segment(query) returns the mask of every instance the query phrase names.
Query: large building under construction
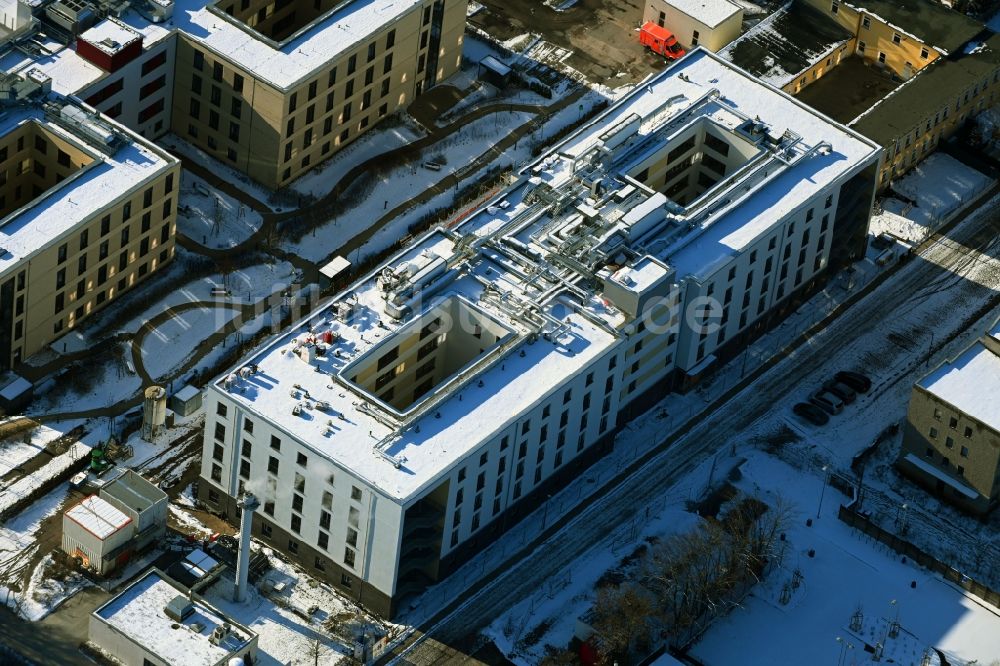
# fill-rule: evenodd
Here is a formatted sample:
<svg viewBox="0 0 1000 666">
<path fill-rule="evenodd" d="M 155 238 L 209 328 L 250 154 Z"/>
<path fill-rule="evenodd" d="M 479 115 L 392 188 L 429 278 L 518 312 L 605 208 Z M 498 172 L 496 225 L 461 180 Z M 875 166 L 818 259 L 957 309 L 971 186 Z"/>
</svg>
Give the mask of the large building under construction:
<svg viewBox="0 0 1000 666">
<path fill-rule="evenodd" d="M 407 598 L 444 577 L 610 447 L 617 427 L 668 391 L 684 389 L 820 284 L 831 267 L 846 265 L 863 252 L 881 152 L 880 147 L 700 48 L 639 87 L 528 166 L 514 183 L 458 227 L 428 233 L 208 386 L 199 499 L 235 520 L 237 498 L 250 491 L 262 502 L 253 522 L 254 535 L 295 558 L 373 610 L 392 616 Z"/>
</svg>

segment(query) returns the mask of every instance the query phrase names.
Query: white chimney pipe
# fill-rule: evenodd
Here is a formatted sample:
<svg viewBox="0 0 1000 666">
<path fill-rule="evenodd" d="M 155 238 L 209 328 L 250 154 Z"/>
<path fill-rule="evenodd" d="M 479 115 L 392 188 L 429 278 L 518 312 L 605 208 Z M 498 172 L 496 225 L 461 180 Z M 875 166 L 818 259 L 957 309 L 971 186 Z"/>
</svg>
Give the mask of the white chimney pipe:
<svg viewBox="0 0 1000 666">
<path fill-rule="evenodd" d="M 234 600 L 238 603 L 245 601 L 248 584 L 248 575 L 250 551 L 250 541 L 252 526 L 253 514 L 259 506 L 259 502 L 252 493 L 245 493 L 236 505 L 242 510 L 237 560 L 236 583 L 234 591 Z"/>
</svg>

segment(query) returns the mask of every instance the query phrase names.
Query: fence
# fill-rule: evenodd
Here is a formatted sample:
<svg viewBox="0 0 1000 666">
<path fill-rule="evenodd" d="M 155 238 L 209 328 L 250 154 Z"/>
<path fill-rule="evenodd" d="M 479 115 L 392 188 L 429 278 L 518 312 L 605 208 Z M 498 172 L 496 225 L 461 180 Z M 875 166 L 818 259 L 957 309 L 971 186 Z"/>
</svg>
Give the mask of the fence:
<svg viewBox="0 0 1000 666">
<path fill-rule="evenodd" d="M 913 560 L 921 566 L 940 575 L 946 580 L 960 587 L 971 594 L 995 606 L 1000 606 L 1000 593 L 960 572 L 929 554 L 912 543 L 877 525 L 865 514 L 855 510 L 848 505 L 841 505 L 838 514 L 840 520 L 870 537 L 884 544 L 896 552 Z"/>
</svg>

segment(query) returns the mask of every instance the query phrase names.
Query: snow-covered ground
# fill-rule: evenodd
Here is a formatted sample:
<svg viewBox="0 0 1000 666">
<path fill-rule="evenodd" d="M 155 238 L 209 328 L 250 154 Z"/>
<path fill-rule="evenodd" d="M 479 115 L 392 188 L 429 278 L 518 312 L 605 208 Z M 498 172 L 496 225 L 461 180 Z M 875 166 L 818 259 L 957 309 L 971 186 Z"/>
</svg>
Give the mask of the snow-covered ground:
<svg viewBox="0 0 1000 666">
<path fill-rule="evenodd" d="M 837 663 L 842 650 L 848 651 L 847 644 L 853 645 L 847 664 L 870 661 L 864 646 L 884 642 L 884 662 L 919 665 L 924 652 L 936 647 L 948 655 L 950 664 L 990 663 L 1000 655 L 1000 610 L 975 598 L 867 540 L 835 517 L 841 498 L 835 490 L 827 488 L 821 516 L 808 528 L 806 519 L 815 517 L 823 483 L 822 477 L 806 474 L 764 454 L 755 454 L 742 466 L 743 478 L 737 485 L 751 491 L 760 490 L 765 498 L 784 497 L 798 508 L 787 531 L 788 551 L 780 569 L 772 573 L 764 584 L 755 589 L 742 608 L 714 624 L 692 653 L 708 666 Z M 788 604 L 779 603 L 780 591 L 796 569 L 802 573 L 802 586 L 792 591 Z M 862 630 L 851 631 L 851 617 L 860 606 L 863 615 Z M 887 623 L 897 619 L 902 629 L 898 638 L 887 637 Z"/>
<path fill-rule="evenodd" d="M 211 157 L 203 151 L 174 134 L 170 133 L 158 140 L 159 144 L 167 148 L 175 154 L 192 161 L 206 168 L 219 175 L 222 179 L 250 195 L 257 201 L 269 206 L 274 212 L 279 212 L 289 209 L 290 205 L 276 202 L 274 193 L 270 190 L 252 180 L 245 174 Z"/>
<path fill-rule="evenodd" d="M 39 620 L 49 613 L 53 607 L 82 586 L 82 581 L 77 576 L 70 576 L 64 582 L 43 580 L 40 572 L 44 567 L 40 565 L 32 572 L 28 585 L 22 589 L 21 580 L 26 567 L 37 551 L 36 535 L 43 521 L 61 511 L 67 499 L 68 484 L 63 483 L 35 501 L 14 518 L 0 526 L 0 602 L 13 609 L 26 619 Z M 16 582 L 18 589 L 7 587 Z M 42 565 L 48 565 L 47 561 L 43 560 Z"/>
<path fill-rule="evenodd" d="M 10 437 L 0 443 L 0 476 L 4 475 L 11 470 L 20 466 L 43 451 L 47 445 L 65 434 L 62 429 L 56 429 L 42 425 L 35 425 L 31 429 Z"/>
<path fill-rule="evenodd" d="M 78 440 L 69 446 L 66 452 L 54 457 L 42 467 L 6 486 L 0 492 L 0 513 L 4 512 L 14 505 L 35 493 L 40 485 L 66 472 L 74 463 L 85 458 L 90 455 L 93 446 Z"/>
<path fill-rule="evenodd" d="M 215 307 L 200 306 L 196 308 L 178 312 L 147 334 L 142 343 L 141 354 L 143 363 L 150 377 L 155 380 L 169 375 L 172 370 L 180 366 L 197 351 L 199 346 L 205 339 L 206 335 L 218 330 L 238 315 L 238 310 Z"/>
<path fill-rule="evenodd" d="M 425 134 L 409 123 L 401 122 L 381 124 L 373 130 L 363 135 L 329 159 L 296 180 L 291 186 L 293 190 L 304 195 L 319 198 L 330 192 L 349 170 L 375 156 L 397 149 L 422 137 Z"/>
<path fill-rule="evenodd" d="M 884 213 L 872 217 L 870 231 L 874 234 L 888 233 L 910 243 L 918 243 L 942 226 L 963 205 L 988 188 L 993 182 L 990 178 L 944 153 L 935 153 L 919 164 L 901 179 L 893 183 L 892 190 L 915 202 L 915 204 L 890 197 L 883 201 Z"/>
<path fill-rule="evenodd" d="M 245 241 L 262 226 L 262 218 L 260 213 L 216 189 L 209 186 L 205 181 L 184 169 L 181 178 L 181 190 L 177 221 L 179 231 L 193 241 L 210 248 L 229 248 L 234 247 Z"/>
</svg>

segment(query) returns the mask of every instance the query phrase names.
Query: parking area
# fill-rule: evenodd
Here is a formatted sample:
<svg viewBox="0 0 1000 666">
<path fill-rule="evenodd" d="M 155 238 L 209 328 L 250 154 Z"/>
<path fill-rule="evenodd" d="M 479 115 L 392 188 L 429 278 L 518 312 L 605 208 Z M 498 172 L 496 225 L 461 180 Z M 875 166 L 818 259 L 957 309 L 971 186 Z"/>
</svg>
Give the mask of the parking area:
<svg viewBox="0 0 1000 666">
<path fill-rule="evenodd" d="M 644 5 L 641 0 L 579 0 L 574 4 L 558 11 L 538 0 L 482 0 L 484 8 L 469 19 L 471 23 L 503 42 L 531 33 L 571 53 L 564 62 L 580 72 L 592 82 L 614 87 L 635 83 L 649 74 L 662 70 L 666 65 L 665 60 L 643 48 L 639 43 L 637 30 L 640 24 Z"/>
</svg>

